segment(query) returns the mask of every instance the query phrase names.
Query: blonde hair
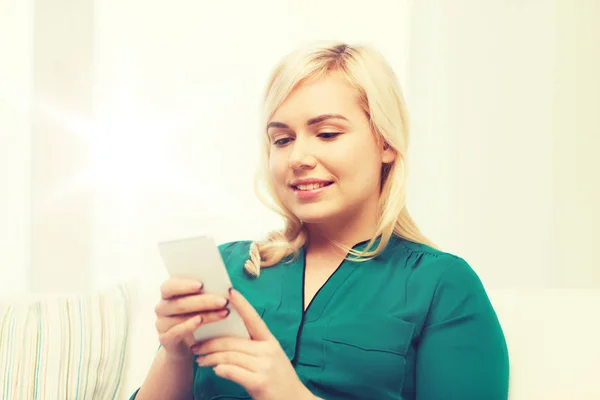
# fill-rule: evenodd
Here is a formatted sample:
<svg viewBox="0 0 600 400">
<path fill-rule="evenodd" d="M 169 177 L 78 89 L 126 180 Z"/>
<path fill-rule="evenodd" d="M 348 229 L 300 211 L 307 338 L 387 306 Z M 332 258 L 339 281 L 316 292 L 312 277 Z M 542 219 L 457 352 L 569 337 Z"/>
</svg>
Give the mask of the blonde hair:
<svg viewBox="0 0 600 400">
<path fill-rule="evenodd" d="M 363 251 L 357 251 L 336 243 L 358 262 L 374 258 L 384 250 L 393 234 L 410 241 L 434 246 L 420 231 L 408 212 L 406 205 L 406 156 L 408 145 L 409 127 L 407 111 L 400 85 L 394 72 L 382 55 L 373 47 L 366 45 L 351 46 L 337 41 L 322 41 L 308 44 L 286 55 L 275 68 L 267 85 L 263 100 L 261 161 L 256 180 L 257 195 L 270 208 L 281 215 L 284 220 L 284 229 L 270 233 L 265 240 L 252 243 L 249 258 L 245 265 L 246 272 L 258 277 L 261 268 L 275 265 L 288 256 L 296 257 L 300 248 L 307 242 L 307 232 L 302 222 L 278 199 L 269 171 L 270 142 L 266 133 L 266 127 L 275 112 L 297 87 L 308 80 L 317 80 L 331 73 L 343 79 L 357 90 L 362 106 L 377 140 L 392 148 L 398 154 L 394 163 L 382 165 L 379 215 L 376 232 Z M 267 192 L 267 197 L 261 191 L 261 184 Z M 381 239 L 373 250 L 377 238 Z"/>
</svg>

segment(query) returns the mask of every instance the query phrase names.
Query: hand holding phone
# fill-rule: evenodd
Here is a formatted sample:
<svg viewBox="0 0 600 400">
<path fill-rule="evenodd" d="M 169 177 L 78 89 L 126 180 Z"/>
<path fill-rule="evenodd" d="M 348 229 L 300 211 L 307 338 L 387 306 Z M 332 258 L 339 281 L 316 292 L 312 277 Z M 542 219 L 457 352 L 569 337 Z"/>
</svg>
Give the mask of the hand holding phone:
<svg viewBox="0 0 600 400">
<path fill-rule="evenodd" d="M 200 296 L 204 295 L 225 298 L 229 297 L 229 290 L 232 286 L 230 278 L 217 246 L 213 239 L 209 236 L 200 236 L 185 239 L 159 242 L 159 248 L 160 254 L 169 273 L 172 278 L 192 279 L 203 283 L 201 293 L 195 301 L 200 305 L 201 301 Z M 250 337 L 244 322 L 235 309 L 229 307 L 229 314 L 226 318 L 201 325 L 193 331 L 193 339 L 198 342 L 217 337 L 230 336 L 246 338 Z"/>
<path fill-rule="evenodd" d="M 164 281 L 160 287 L 161 299 L 155 308 L 156 317 L 156 328 L 161 346 L 172 359 L 188 360 L 191 354 L 189 349 L 197 343 L 192 333 L 201 326 L 205 326 L 228 317 L 229 311 L 226 297 L 203 293 L 200 281 L 195 279 L 171 277 Z"/>
</svg>

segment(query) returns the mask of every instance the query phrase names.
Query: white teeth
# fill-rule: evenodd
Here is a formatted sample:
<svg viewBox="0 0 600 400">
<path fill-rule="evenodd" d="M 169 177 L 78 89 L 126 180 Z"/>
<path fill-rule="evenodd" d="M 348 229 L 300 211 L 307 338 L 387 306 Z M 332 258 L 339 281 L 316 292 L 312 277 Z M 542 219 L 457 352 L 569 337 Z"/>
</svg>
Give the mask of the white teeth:
<svg viewBox="0 0 600 400">
<path fill-rule="evenodd" d="M 327 186 L 327 183 L 314 183 L 312 184 L 303 184 L 295 186 L 298 189 L 303 191 L 307 191 L 314 190 Z"/>
</svg>

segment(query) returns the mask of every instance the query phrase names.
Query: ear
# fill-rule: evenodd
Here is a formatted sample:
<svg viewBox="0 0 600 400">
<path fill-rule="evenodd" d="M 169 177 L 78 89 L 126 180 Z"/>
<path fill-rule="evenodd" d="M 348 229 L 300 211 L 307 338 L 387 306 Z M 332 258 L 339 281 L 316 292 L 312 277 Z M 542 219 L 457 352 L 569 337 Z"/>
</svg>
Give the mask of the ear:
<svg viewBox="0 0 600 400">
<path fill-rule="evenodd" d="M 395 161 L 397 157 L 397 153 L 386 141 L 383 145 L 382 154 L 382 163 L 385 164 L 389 164 Z"/>
</svg>

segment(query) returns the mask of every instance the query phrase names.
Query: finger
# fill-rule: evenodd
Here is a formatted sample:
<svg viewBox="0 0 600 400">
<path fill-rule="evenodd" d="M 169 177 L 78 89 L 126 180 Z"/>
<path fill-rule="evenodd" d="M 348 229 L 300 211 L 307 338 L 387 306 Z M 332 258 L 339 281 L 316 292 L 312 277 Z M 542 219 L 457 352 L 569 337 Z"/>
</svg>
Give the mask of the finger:
<svg viewBox="0 0 600 400">
<path fill-rule="evenodd" d="M 159 317 L 170 316 L 175 316 L 183 314 L 204 312 L 211 311 L 216 311 L 225 308 L 228 304 L 228 299 L 223 297 L 211 294 L 201 294 L 197 295 L 191 295 L 160 301 L 154 310 Z"/>
<path fill-rule="evenodd" d="M 197 280 L 182 278 L 172 277 L 167 280 L 162 284 L 160 288 L 161 294 L 161 299 L 170 299 L 179 296 L 196 293 L 200 293 L 203 287 L 203 283 Z"/>
<path fill-rule="evenodd" d="M 214 367 L 213 369 L 216 375 L 220 376 L 222 378 L 232 381 L 240 385 L 245 388 L 249 392 L 253 392 L 261 383 L 259 379 L 257 379 L 258 374 L 243 368 L 235 365 L 225 364 L 221 364 Z"/>
<path fill-rule="evenodd" d="M 258 357 L 238 352 L 228 351 L 226 352 L 220 352 L 214 353 L 204 356 L 198 357 L 196 361 L 198 365 L 203 367 L 214 366 L 222 364 L 233 365 L 243 368 L 249 371 L 256 372 L 260 361 Z"/>
<path fill-rule="evenodd" d="M 201 316 L 196 316 L 191 318 L 190 318 L 184 322 L 174 326 L 167 331 L 159 334 L 159 339 L 160 343 L 167 343 L 180 340 L 188 336 L 192 333 L 201 325 L 203 321 Z"/>
<path fill-rule="evenodd" d="M 206 355 L 219 352 L 230 352 L 232 351 L 246 354 L 256 356 L 262 353 L 263 348 L 262 343 L 243 338 L 233 337 L 221 337 L 207 340 L 192 347 L 192 352 L 199 355 Z"/>
<path fill-rule="evenodd" d="M 229 298 L 231 302 L 231 306 L 236 310 L 243 320 L 247 328 L 251 338 L 257 340 L 267 340 L 272 338 L 273 336 L 264 321 L 249 302 L 236 290 L 232 288 L 230 290 L 230 294 Z"/>
<path fill-rule="evenodd" d="M 174 326 L 186 321 L 187 320 L 196 316 L 201 316 L 203 320 L 203 324 L 207 324 L 213 322 L 224 319 L 228 316 L 230 311 L 227 309 L 221 309 L 223 310 L 201 313 L 193 313 L 180 315 L 176 316 L 162 317 L 156 320 L 156 328 L 159 333 L 166 332 Z"/>
</svg>

